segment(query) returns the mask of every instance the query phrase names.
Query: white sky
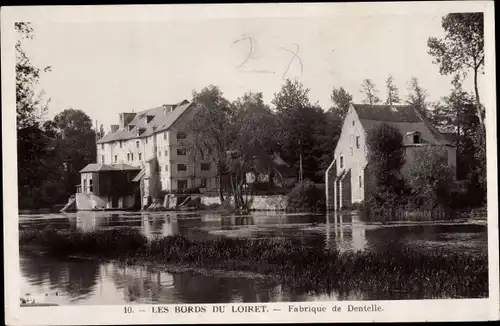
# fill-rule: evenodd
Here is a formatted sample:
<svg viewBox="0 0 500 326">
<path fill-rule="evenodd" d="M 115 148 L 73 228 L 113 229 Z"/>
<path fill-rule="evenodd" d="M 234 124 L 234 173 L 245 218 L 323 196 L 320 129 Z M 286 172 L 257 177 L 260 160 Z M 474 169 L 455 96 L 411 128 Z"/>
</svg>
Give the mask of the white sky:
<svg viewBox="0 0 500 326">
<path fill-rule="evenodd" d="M 109 125 L 118 123 L 118 112 L 138 111 L 168 103 L 174 103 L 186 99 L 191 100 L 191 91 L 212 84 L 220 86 L 226 97 L 231 101 L 250 90 L 263 92 L 265 101 L 269 103 L 284 82 L 283 76 L 293 56 L 282 48 L 294 50 L 296 43 L 299 47 L 298 55 L 303 63 L 303 75 L 297 58 L 292 62 L 286 76 L 299 79 L 310 91 L 310 100 L 319 102 L 325 110 L 331 106 L 330 96 L 332 88 L 342 86 L 352 94 L 355 102 L 361 102 L 363 97 L 359 90 L 362 79 L 371 78 L 380 90 L 379 96 L 385 100 L 384 82 L 390 72 L 393 76 L 402 98 L 406 97 L 407 81 L 415 75 L 429 94 L 429 100 L 434 101 L 449 94 L 451 77 L 442 77 L 431 56 L 427 54 L 427 39 L 431 36 L 442 36 L 441 15 L 396 15 L 392 14 L 361 17 L 348 16 L 344 17 L 223 19 L 159 22 L 85 22 L 33 23 L 36 39 L 27 42 L 25 49 L 38 67 L 52 65 L 52 72 L 43 74 L 40 85 L 51 99 L 48 118 L 67 108 L 81 109 L 109 131 Z M 250 36 L 254 42 L 253 53 L 246 65 L 237 69 L 249 52 L 250 44 L 247 40 L 233 44 L 244 36 Z M 472 91 L 472 85 L 469 78 L 464 86 Z M 254 72 L 271 71 L 275 73 Z"/>
</svg>

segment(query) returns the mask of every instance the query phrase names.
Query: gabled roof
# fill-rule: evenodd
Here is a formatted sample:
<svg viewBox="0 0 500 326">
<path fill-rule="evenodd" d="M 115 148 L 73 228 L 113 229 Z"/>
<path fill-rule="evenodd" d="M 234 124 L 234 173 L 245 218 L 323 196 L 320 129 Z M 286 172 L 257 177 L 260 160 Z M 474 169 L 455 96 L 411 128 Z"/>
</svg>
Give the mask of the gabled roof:
<svg viewBox="0 0 500 326">
<path fill-rule="evenodd" d="M 140 168 L 125 164 L 121 163 L 117 164 L 112 164 L 94 163 L 90 163 L 81 170 L 79 171 L 80 173 L 93 172 L 117 171 L 128 171 L 141 170 Z"/>
<path fill-rule="evenodd" d="M 98 144 L 121 140 L 126 140 L 130 139 L 147 137 L 159 132 L 169 129 L 192 104 L 186 100 L 179 103 L 171 105 L 175 108 L 169 112 L 164 112 L 169 110 L 162 106 L 142 111 L 135 114 L 134 118 L 127 124 L 134 127 L 131 130 L 126 126 L 114 132 L 110 132 L 97 141 Z M 148 116 L 153 117 L 147 124 L 146 117 Z M 136 134 L 139 129 L 142 131 L 140 135 Z"/>
<path fill-rule="evenodd" d="M 376 126 L 386 123 L 398 129 L 403 136 L 403 144 L 407 146 L 414 145 L 410 136 L 416 132 L 419 132 L 421 136 L 421 143 L 426 144 L 442 145 L 453 146 L 451 142 L 434 127 L 431 122 L 422 115 L 418 111 L 415 107 L 408 105 L 392 105 L 394 106 L 384 105 L 352 104 L 357 114 L 364 129 L 367 131 Z"/>
</svg>

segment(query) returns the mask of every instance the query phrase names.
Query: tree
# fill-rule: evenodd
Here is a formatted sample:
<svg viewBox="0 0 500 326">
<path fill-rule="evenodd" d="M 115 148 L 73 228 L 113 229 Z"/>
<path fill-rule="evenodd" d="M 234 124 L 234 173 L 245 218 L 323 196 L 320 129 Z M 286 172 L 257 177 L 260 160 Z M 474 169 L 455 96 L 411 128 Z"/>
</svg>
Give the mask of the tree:
<svg viewBox="0 0 500 326">
<path fill-rule="evenodd" d="M 394 84 L 394 80 L 392 75 L 389 75 L 387 79 L 386 78 L 386 83 L 387 95 L 386 104 L 392 106 L 392 105 L 400 102 L 399 94 L 399 90 L 397 88 Z"/>
<path fill-rule="evenodd" d="M 56 146 L 55 151 L 61 166 L 63 166 L 66 174 L 65 183 L 65 189 L 68 196 L 75 192 L 75 185 L 80 184 L 80 178 L 79 171 L 88 164 L 96 161 L 96 133 L 93 127 L 91 118 L 84 111 L 73 109 L 66 109 L 55 116 L 52 123 L 52 127 L 56 136 Z"/>
<path fill-rule="evenodd" d="M 19 208 L 39 208 L 54 203 L 60 199 L 57 188 L 45 178 L 57 180 L 59 171 L 58 166 L 53 163 L 53 135 L 50 125 L 43 125 L 41 119 L 48 106 L 49 101 L 44 99 L 43 91 L 38 93 L 34 90 L 39 81 L 42 70 L 34 66 L 23 48 L 23 42 L 34 38 L 34 31 L 29 23 L 17 22 L 14 26 L 19 38 L 15 45 L 16 55 L 16 64 L 15 68 L 16 78 L 17 152 L 18 190 Z M 49 71 L 51 67 L 45 67 L 43 71 Z"/>
<path fill-rule="evenodd" d="M 457 74 L 466 75 L 468 71 L 472 70 L 473 74 L 476 107 L 476 111 L 481 127 L 484 131 L 484 125 L 485 111 L 483 106 L 481 105 L 478 88 L 478 77 L 479 73 L 484 73 L 484 13 L 452 13 L 442 18 L 442 26 L 445 32 L 445 39 L 439 39 L 434 37 L 430 37 L 427 42 L 429 49 L 428 53 L 434 57 L 435 61 L 439 66 L 440 73 L 444 75 Z"/>
<path fill-rule="evenodd" d="M 296 80 L 293 81 L 289 79 L 287 79 L 281 89 L 278 93 L 274 93 L 274 97 L 271 103 L 275 106 L 276 112 L 279 114 L 285 114 L 290 111 L 296 110 L 297 108 L 309 106 L 311 104 L 309 100 L 308 94 L 310 90 L 304 87 L 304 85 Z"/>
<path fill-rule="evenodd" d="M 368 103 L 368 104 L 372 105 L 376 104 L 380 102 L 380 98 L 377 96 L 378 92 L 378 91 L 375 86 L 375 84 L 370 80 L 372 79 L 365 79 L 362 84 L 361 87 L 361 91 L 364 95 L 365 93 L 365 98 L 364 103 Z"/>
<path fill-rule="evenodd" d="M 236 207 L 246 208 L 248 204 L 248 197 L 244 201 L 243 190 L 246 178 L 246 173 L 257 169 L 256 163 L 270 161 L 276 149 L 275 135 L 277 126 L 276 118 L 268 106 L 264 104 L 262 93 L 255 93 L 249 92 L 232 103 L 234 114 L 231 124 L 231 134 L 229 146 L 230 152 L 227 158 L 227 165 L 229 173 L 231 186 L 235 202 Z M 271 173 L 268 169 L 266 172 Z"/>
<path fill-rule="evenodd" d="M 231 131 L 230 127 L 233 116 L 233 109 L 228 100 L 225 99 L 222 92 L 218 86 L 210 85 L 199 92 L 193 91 L 193 102 L 195 106 L 195 110 L 192 118 L 188 124 L 187 128 L 193 136 L 191 154 L 197 157 L 208 158 L 217 166 L 219 195 L 221 202 L 224 202 L 222 178 L 226 168 L 227 153 L 230 149 L 231 137 Z"/>
<path fill-rule="evenodd" d="M 308 96 L 309 90 L 300 83 L 296 81 L 292 82 L 288 79 L 271 102 L 275 105 L 279 131 L 277 134 L 278 145 L 281 149 L 282 158 L 294 168 L 298 176 L 302 162 L 303 179 L 309 178 L 314 181 L 319 181 L 321 178 L 318 158 L 322 156 L 324 150 L 321 145 L 320 139 L 323 139 L 325 132 L 325 113 L 319 105 L 310 103 Z"/>
<path fill-rule="evenodd" d="M 427 146 L 414 151 L 414 159 L 408 167 L 409 180 L 409 184 L 411 188 L 412 198 L 413 205 L 432 209 L 440 206 L 448 209 L 450 202 L 450 191 L 453 180 L 453 174 L 451 169 L 448 165 L 446 153 L 446 149 L 441 147 Z"/>
<path fill-rule="evenodd" d="M 406 103 L 414 107 L 425 116 L 428 117 L 428 113 L 427 111 L 428 107 L 427 98 L 427 91 L 421 87 L 417 78 L 413 76 L 408 83 L 408 97 Z"/>
<path fill-rule="evenodd" d="M 370 129 L 367 134 L 368 160 L 368 172 L 365 176 L 367 193 L 367 197 L 366 201 L 378 207 L 386 206 L 393 208 L 399 204 L 403 194 L 404 188 L 404 184 L 401 175 L 401 169 L 405 163 L 403 141 L 403 137 L 399 130 L 385 122 Z"/>
<path fill-rule="evenodd" d="M 334 111 L 336 111 L 338 115 L 341 119 L 345 118 L 346 115 L 349 109 L 350 105 L 352 101 L 352 95 L 347 92 L 343 87 L 341 87 L 337 89 L 335 88 L 332 90 L 331 99 L 333 103 L 333 107 L 329 110 Z"/>
</svg>

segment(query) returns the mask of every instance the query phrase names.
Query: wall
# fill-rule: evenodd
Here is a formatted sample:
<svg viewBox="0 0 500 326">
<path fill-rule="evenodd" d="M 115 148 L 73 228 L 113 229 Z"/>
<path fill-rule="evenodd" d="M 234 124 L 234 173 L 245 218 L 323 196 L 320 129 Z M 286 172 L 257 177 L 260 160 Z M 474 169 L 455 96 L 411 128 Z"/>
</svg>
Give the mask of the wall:
<svg viewBox="0 0 500 326">
<path fill-rule="evenodd" d="M 341 134 L 335 151 L 334 158 L 337 162 L 337 175 L 339 175 L 346 169 L 351 169 L 350 187 L 352 196 L 352 202 L 361 202 L 364 198 L 364 189 L 363 191 L 364 176 L 363 172 L 367 162 L 366 134 L 352 105 L 349 109 L 343 124 Z M 344 163 L 342 169 L 340 166 L 340 157 L 343 156 Z M 359 149 L 356 145 L 356 137 L 359 137 Z M 359 181 L 359 177 L 361 177 L 362 183 L 360 188 Z"/>
<path fill-rule="evenodd" d="M 271 195 L 269 196 L 254 196 L 250 209 L 255 210 L 286 210 L 287 197 L 283 195 Z M 212 204 L 221 204 L 219 196 L 201 196 L 201 204 L 208 206 Z"/>
</svg>

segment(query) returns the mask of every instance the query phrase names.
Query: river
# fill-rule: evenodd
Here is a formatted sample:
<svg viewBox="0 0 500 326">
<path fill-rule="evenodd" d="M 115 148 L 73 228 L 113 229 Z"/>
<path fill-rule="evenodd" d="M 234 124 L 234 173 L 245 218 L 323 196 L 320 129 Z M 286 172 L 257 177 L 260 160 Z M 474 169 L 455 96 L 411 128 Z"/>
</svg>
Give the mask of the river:
<svg viewBox="0 0 500 326">
<path fill-rule="evenodd" d="M 361 221 L 358 216 L 349 214 L 333 216 L 309 214 L 287 214 L 279 212 L 257 212 L 243 216 L 222 215 L 218 213 L 126 212 L 80 212 L 68 214 L 35 214 L 19 216 L 19 229 L 39 228 L 49 225 L 54 228 L 88 230 L 123 226 L 136 227 L 149 238 L 179 234 L 195 239 L 206 239 L 218 237 L 260 238 L 279 237 L 294 238 L 309 246 L 317 246 L 344 251 L 383 250 L 398 247 L 429 251 L 440 249 L 471 255 L 487 252 L 487 237 L 486 224 L 481 222 L 453 223 L 426 225 L 385 225 L 367 224 Z M 255 275 L 214 274 L 207 271 L 193 271 L 169 272 L 141 266 L 132 267 L 81 259 L 58 259 L 20 251 L 21 290 L 20 295 L 24 298 L 29 293 L 35 300 L 61 304 L 76 304 L 93 305 L 133 303 L 207 303 L 339 300 L 374 300 L 393 299 L 395 297 L 385 298 L 376 293 L 361 292 L 313 294 L 311 290 L 273 283 Z"/>
</svg>

